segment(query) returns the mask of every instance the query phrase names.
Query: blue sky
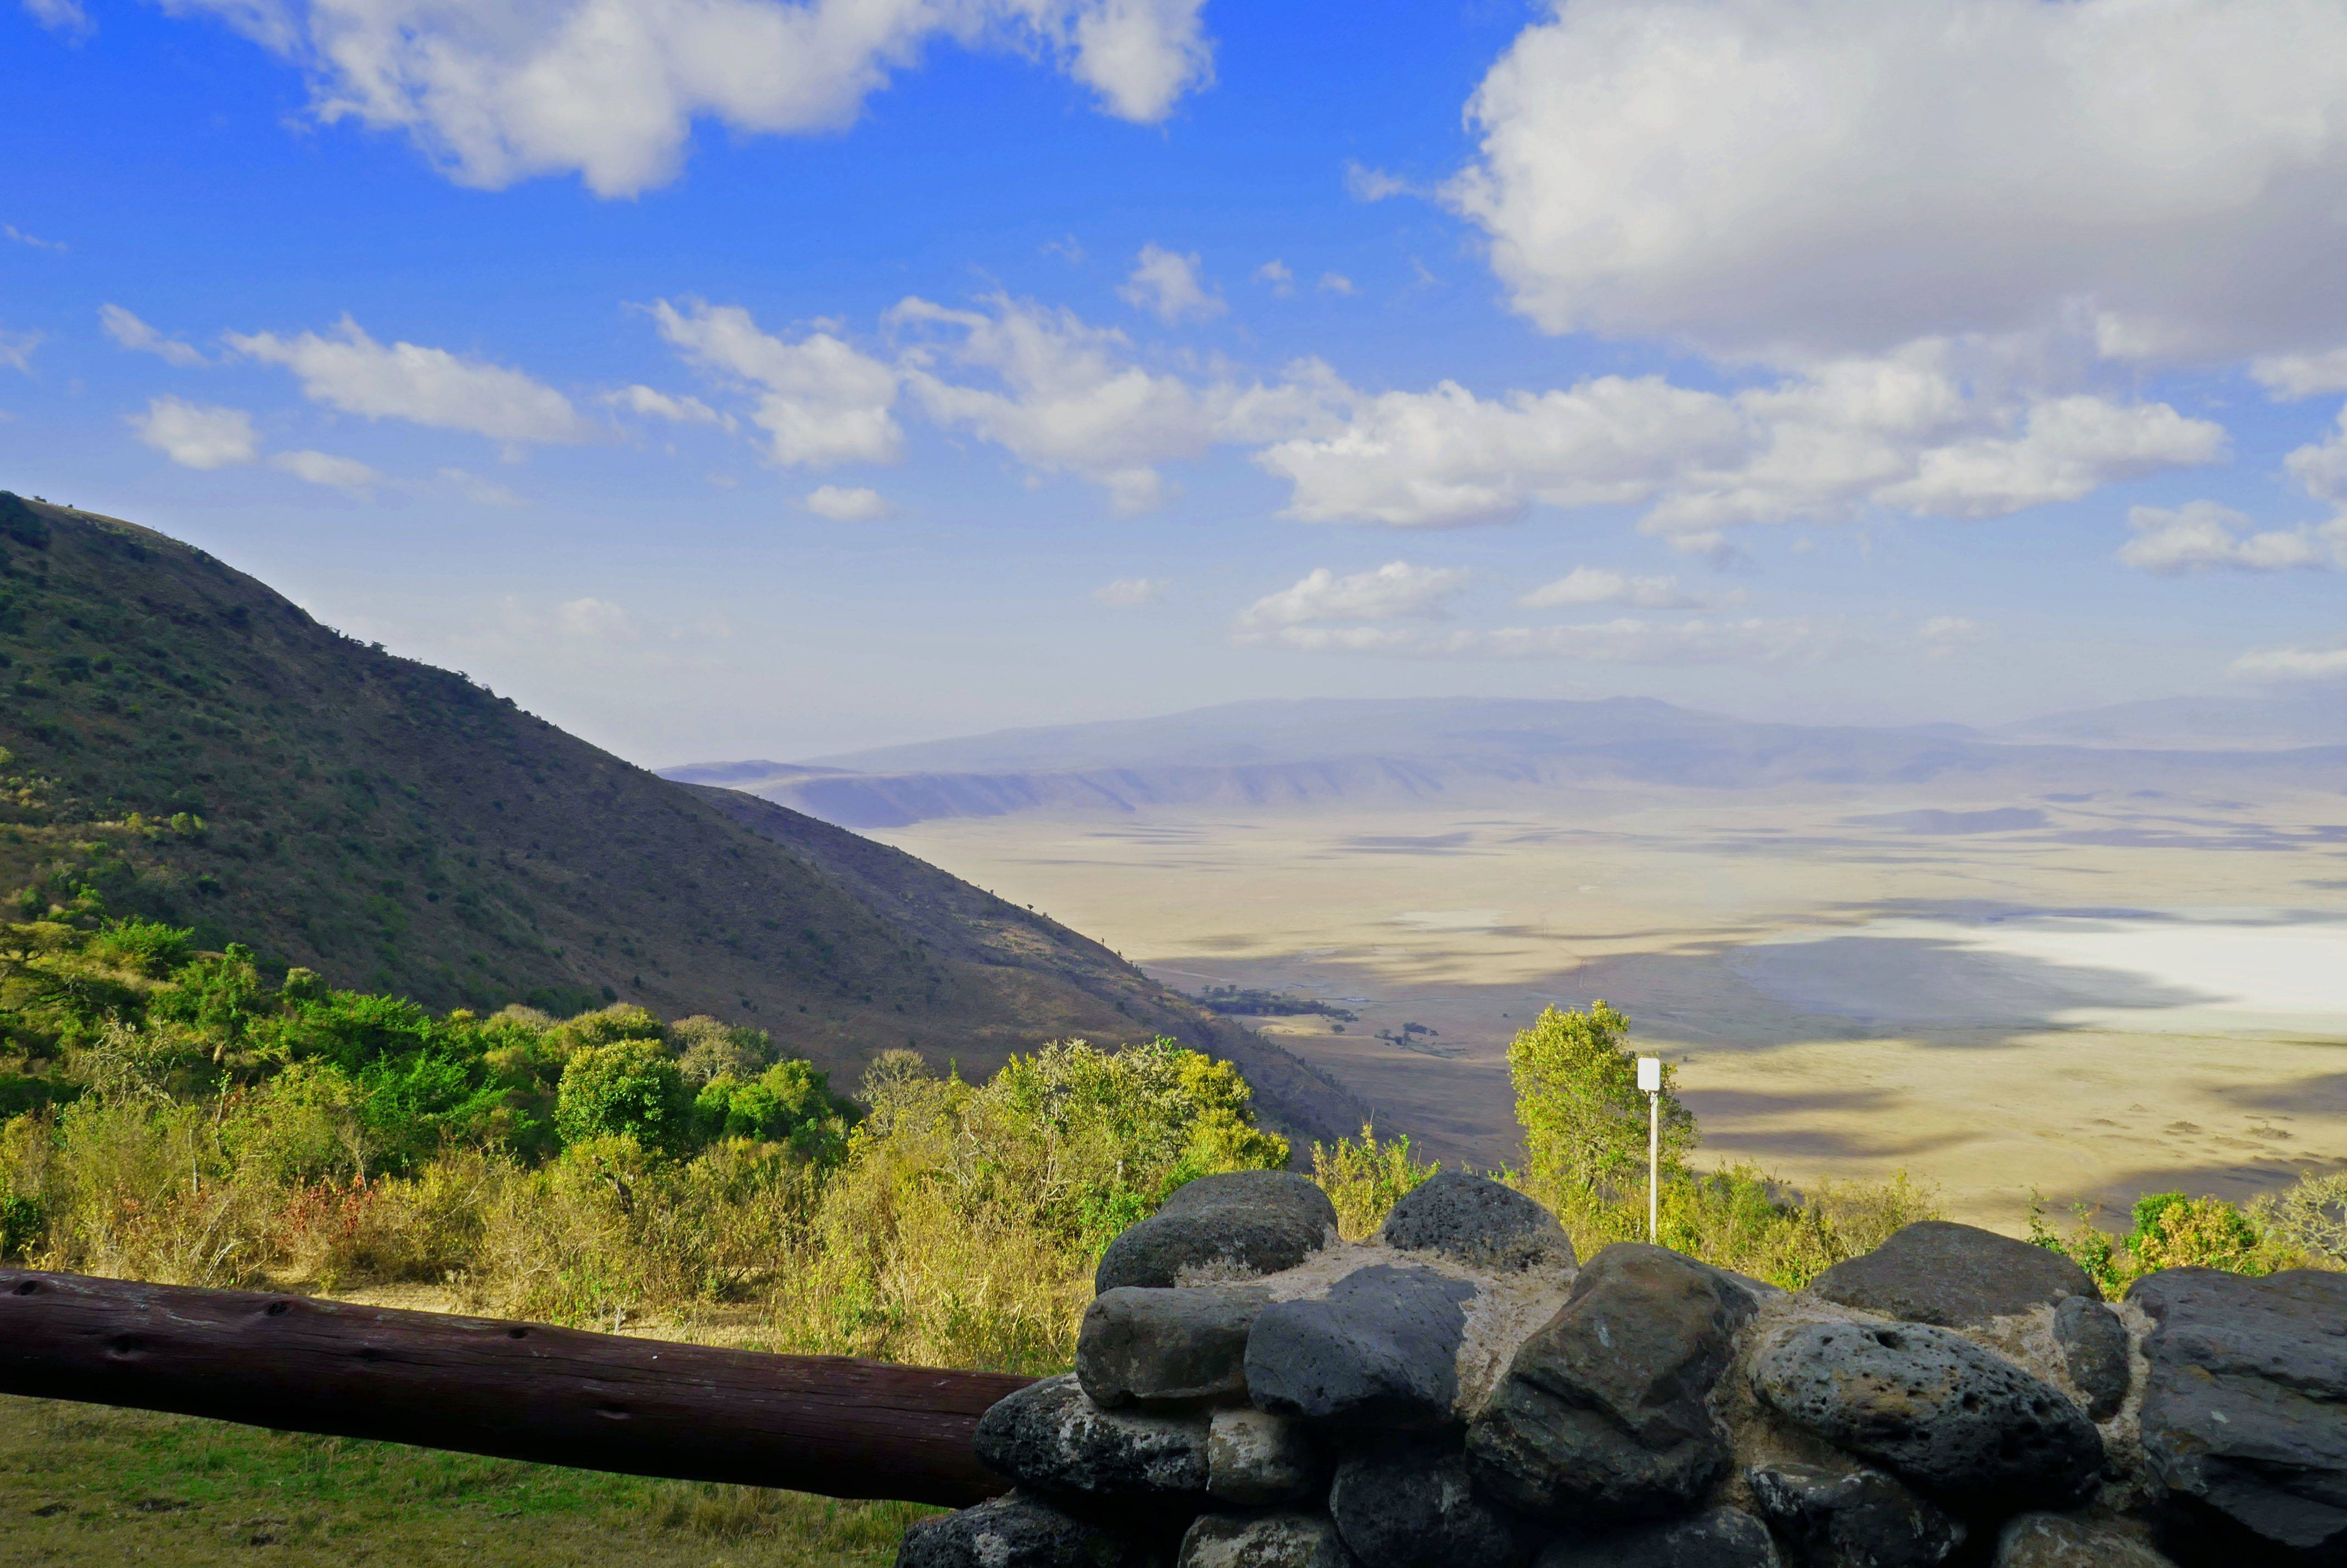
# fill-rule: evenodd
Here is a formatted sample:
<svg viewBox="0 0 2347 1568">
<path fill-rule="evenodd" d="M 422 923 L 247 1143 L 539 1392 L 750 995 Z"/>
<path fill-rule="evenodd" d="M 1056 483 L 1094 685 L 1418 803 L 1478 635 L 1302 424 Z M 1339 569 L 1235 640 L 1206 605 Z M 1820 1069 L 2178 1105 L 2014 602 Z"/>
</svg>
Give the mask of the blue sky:
<svg viewBox="0 0 2347 1568">
<path fill-rule="evenodd" d="M 28 0 L 1 14 L 0 485 L 149 523 L 254 572 L 343 629 L 458 669 L 636 761 L 803 755 L 1009 724 L 1119 717 L 1266 694 L 1645 694 L 1768 717 L 1976 722 L 2167 693 L 2300 692 L 2345 681 L 2347 332 L 2347 12 L 2325 0 L 1573 0 L 1566 5 L 1201 5 L 1194 0 Z"/>
</svg>

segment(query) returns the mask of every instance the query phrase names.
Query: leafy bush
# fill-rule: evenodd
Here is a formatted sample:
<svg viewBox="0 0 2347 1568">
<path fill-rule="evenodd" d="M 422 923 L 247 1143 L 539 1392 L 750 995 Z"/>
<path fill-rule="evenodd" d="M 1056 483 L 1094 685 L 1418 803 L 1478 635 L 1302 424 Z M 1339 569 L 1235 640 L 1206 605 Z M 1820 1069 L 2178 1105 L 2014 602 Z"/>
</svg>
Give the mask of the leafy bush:
<svg viewBox="0 0 2347 1568">
<path fill-rule="evenodd" d="M 2076 1208 L 2077 1225 L 2066 1235 L 2055 1232 L 2034 1207 L 2031 1215 L 2031 1240 L 2076 1261 L 2107 1292 L 2116 1294 L 2147 1274 L 2171 1267 L 2200 1266 L 2258 1276 L 2312 1262 L 2287 1235 L 2260 1224 L 2258 1216 L 2218 1197 L 2191 1198 L 2181 1193 L 2144 1194 L 2132 1207 L 2130 1230 L 2116 1237 L 2092 1225 L 2090 1211 L 2083 1204 Z"/>
<path fill-rule="evenodd" d="M 747 1083 L 724 1073 L 704 1083 L 693 1102 L 693 1121 L 702 1141 L 754 1140 L 787 1145 L 804 1159 L 828 1165 L 836 1163 L 845 1153 L 848 1131 L 858 1116 L 854 1105 L 831 1094 L 826 1075 L 804 1061 L 778 1062 Z"/>
<path fill-rule="evenodd" d="M 1381 1144 L 1370 1124 L 1363 1123 L 1358 1141 L 1341 1139 L 1332 1147 L 1313 1143 L 1314 1179 L 1328 1195 L 1337 1212 L 1340 1235 L 1348 1241 L 1365 1240 L 1375 1233 L 1396 1202 L 1440 1170 L 1440 1162 L 1419 1163 L 1412 1154 L 1406 1133 Z"/>
<path fill-rule="evenodd" d="M 2295 1249 L 2334 1268 L 2347 1268 L 2347 1170 L 2325 1174 L 2306 1172 L 2294 1185 L 2278 1194 L 2263 1194 L 2250 1204 L 2250 1219 L 2279 1245 Z"/>
<path fill-rule="evenodd" d="M 566 1145 L 614 1137 L 631 1139 L 648 1150 L 682 1152 L 692 1136 L 693 1106 L 680 1072 L 656 1039 L 621 1038 L 606 1044 L 589 1044 L 572 1052 L 561 1073 L 555 1123 Z"/>
</svg>

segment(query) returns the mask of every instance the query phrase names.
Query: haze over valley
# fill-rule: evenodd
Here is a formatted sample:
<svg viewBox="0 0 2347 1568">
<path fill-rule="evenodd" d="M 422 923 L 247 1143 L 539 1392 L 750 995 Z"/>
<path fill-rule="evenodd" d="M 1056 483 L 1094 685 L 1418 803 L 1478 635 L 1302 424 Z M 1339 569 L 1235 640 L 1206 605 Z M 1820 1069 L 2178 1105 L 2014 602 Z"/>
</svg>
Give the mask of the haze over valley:
<svg viewBox="0 0 2347 1568">
<path fill-rule="evenodd" d="M 1489 1166 L 1518 1158 L 1505 1061 L 1507 1040 L 1543 1006 L 1611 1001 L 1677 1061 L 1714 1162 L 1747 1161 L 1800 1183 L 1908 1172 L 1940 1184 L 1952 1214 L 2017 1228 L 2033 1200 L 2122 1206 L 2142 1191 L 2178 1187 L 2241 1197 L 2347 1158 L 2347 804 L 2336 789 L 2347 750 L 2272 742 L 2338 736 L 2338 706 L 2207 702 L 2050 718 L 1986 735 L 1951 726 L 1881 729 L 1753 724 L 1655 702 L 1327 702 L 1243 703 L 1153 720 L 996 733 L 797 764 L 713 764 L 666 770 L 824 814 L 1090 933 L 1180 991 L 1222 987 L 1293 994 L 1354 1013 L 1247 1020 L 1374 1105 L 1380 1122 L 1446 1157 Z M 2200 746 L 2171 743 L 2188 720 Z"/>
</svg>

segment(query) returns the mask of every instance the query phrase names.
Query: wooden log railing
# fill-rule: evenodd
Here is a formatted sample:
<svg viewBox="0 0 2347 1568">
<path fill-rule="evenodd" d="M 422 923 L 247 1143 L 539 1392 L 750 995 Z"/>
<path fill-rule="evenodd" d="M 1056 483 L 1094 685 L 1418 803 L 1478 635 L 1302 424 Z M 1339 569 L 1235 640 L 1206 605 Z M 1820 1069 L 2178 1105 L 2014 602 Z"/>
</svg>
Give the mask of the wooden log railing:
<svg viewBox="0 0 2347 1568">
<path fill-rule="evenodd" d="M 979 1415 L 1029 1379 L 1013 1376 L 897 1366 L 846 1358 L 783 1356 L 585 1332 L 540 1325 L 366 1307 L 287 1295 L 204 1289 L 0 1268 L 0 1392 L 169 1411 L 281 1430 L 369 1439 L 623 1473 L 792 1489 L 845 1498 L 887 1498 L 962 1506 L 1003 1491 L 1009 1483 L 977 1461 L 970 1443 Z"/>
</svg>

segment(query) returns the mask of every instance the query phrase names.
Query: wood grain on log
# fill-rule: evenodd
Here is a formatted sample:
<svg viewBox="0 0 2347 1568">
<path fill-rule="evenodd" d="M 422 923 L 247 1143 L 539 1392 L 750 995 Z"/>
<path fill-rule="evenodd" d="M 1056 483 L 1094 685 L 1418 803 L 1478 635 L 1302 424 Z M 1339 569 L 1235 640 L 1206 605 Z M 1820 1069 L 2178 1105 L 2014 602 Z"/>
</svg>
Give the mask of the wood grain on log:
<svg viewBox="0 0 2347 1568">
<path fill-rule="evenodd" d="M 0 1392 L 177 1412 L 282 1430 L 377 1440 L 623 1473 L 785 1488 L 846 1498 L 889 1498 L 963 1506 L 1008 1489 L 970 1450 L 979 1415 L 1030 1379 L 1007 1375 L 903 1367 L 847 1358 L 781 1356 L 592 1333 L 534 1324 L 374 1307 L 284 1295 L 204 1289 L 0 1268 Z"/>
</svg>

